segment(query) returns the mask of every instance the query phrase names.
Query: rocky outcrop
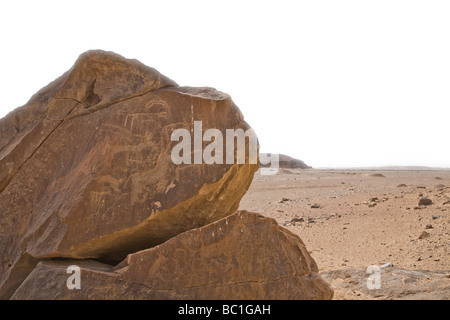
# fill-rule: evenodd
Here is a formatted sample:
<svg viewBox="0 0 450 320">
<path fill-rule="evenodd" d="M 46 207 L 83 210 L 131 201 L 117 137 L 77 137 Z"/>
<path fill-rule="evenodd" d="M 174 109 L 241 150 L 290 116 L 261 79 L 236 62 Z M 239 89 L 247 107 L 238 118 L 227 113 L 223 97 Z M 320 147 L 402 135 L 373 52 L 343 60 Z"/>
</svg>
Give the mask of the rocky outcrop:
<svg viewBox="0 0 450 320">
<path fill-rule="evenodd" d="M 300 238 L 286 229 L 279 226 L 275 220 L 244 211 L 239 212 L 203 227 L 187 231 L 155 247 L 131 254 L 115 268 L 92 261 L 42 261 L 33 271 L 14 294 L 13 299 L 331 299 L 333 295 L 332 289 L 318 274 L 317 265 L 309 254 Z M 71 265 L 78 265 L 80 269 L 80 289 L 69 289 L 66 284 L 69 276 L 66 269 Z"/>
<path fill-rule="evenodd" d="M 179 87 L 175 82 L 135 60 L 130 60 L 111 52 L 91 51 L 82 55 L 70 70 L 33 96 L 26 105 L 13 111 L 0 121 L 0 297 L 9 298 L 39 260 L 52 258 L 93 259 L 108 263 L 118 263 L 129 253 L 155 246 L 184 231 L 202 226 L 235 212 L 252 179 L 258 165 L 251 164 L 174 164 L 171 158 L 171 150 L 177 142 L 171 141 L 171 132 L 182 127 L 192 133 L 194 121 L 202 121 L 203 131 L 212 128 L 221 130 L 241 128 L 246 131 L 249 127 L 241 113 L 228 95 L 211 88 Z"/>
<path fill-rule="evenodd" d="M 279 168 L 286 169 L 308 169 L 313 168 L 306 164 L 302 161 L 298 159 L 293 158 L 283 154 L 279 154 Z M 262 164 L 261 162 L 260 167 L 263 168 L 269 167 L 272 165 L 270 164 Z M 269 159 L 271 154 L 266 154 L 261 153 L 261 157 L 265 154 Z"/>
</svg>

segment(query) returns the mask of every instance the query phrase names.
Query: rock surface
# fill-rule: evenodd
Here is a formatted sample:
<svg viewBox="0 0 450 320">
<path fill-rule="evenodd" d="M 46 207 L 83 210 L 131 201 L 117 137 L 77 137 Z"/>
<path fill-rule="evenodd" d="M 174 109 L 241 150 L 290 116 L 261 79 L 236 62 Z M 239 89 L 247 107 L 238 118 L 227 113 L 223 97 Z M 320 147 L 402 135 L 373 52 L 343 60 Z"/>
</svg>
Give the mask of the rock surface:
<svg viewBox="0 0 450 320">
<path fill-rule="evenodd" d="M 249 128 L 241 113 L 228 95 L 209 88 L 179 87 L 175 82 L 135 60 L 129 60 L 111 52 L 91 51 L 81 55 L 70 70 L 34 95 L 26 105 L 13 111 L 0 121 L 0 298 L 8 298 L 41 259 L 63 258 L 80 259 L 95 259 L 102 262 L 116 263 L 125 258 L 128 253 L 151 247 L 187 230 L 202 226 L 235 212 L 253 177 L 258 165 L 205 165 L 173 164 L 170 151 L 177 142 L 170 141 L 173 130 L 183 128 L 192 132 L 194 120 L 202 121 L 203 131 L 209 128 L 226 129 Z"/>
<path fill-rule="evenodd" d="M 245 211 L 239 212 L 203 227 L 187 231 L 155 247 L 131 254 L 115 268 L 92 261 L 41 261 L 14 294 L 13 299 L 331 299 L 334 291 L 318 274 L 318 268 L 306 249 L 301 239 L 286 229 L 279 226 L 274 219 Z M 66 272 L 68 266 L 74 264 L 80 267 L 81 289 L 69 290 L 65 284 L 69 276 Z"/>
</svg>

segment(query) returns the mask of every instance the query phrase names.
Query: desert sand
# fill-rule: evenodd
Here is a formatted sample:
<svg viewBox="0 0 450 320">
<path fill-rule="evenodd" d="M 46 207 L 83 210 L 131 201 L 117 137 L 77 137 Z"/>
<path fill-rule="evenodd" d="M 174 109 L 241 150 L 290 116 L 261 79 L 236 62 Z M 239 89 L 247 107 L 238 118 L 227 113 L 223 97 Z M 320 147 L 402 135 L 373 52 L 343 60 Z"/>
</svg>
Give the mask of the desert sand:
<svg viewBox="0 0 450 320">
<path fill-rule="evenodd" d="M 281 225 L 300 236 L 318 265 L 320 274 L 331 284 L 335 291 L 334 299 L 450 299 L 450 235 L 448 227 L 450 222 L 450 170 L 427 170 L 385 169 L 377 170 L 348 169 L 344 170 L 296 169 L 281 169 L 277 175 L 264 176 L 257 173 L 248 191 L 240 203 L 240 209 L 258 212 L 275 219 Z M 392 266 L 380 269 L 380 289 L 368 290 L 367 281 L 371 274 L 365 273 L 370 265 L 380 266 L 390 262 Z M 421 198 L 431 199 L 432 205 L 418 205 Z"/>
</svg>

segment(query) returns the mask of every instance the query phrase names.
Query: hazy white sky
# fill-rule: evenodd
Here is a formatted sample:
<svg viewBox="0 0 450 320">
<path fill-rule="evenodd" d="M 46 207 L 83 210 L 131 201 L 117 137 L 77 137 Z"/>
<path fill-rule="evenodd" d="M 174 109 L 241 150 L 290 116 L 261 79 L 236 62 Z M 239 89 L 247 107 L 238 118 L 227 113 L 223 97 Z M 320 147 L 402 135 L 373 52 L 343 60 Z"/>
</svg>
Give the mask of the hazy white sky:
<svg viewBox="0 0 450 320">
<path fill-rule="evenodd" d="M 2 1 L 0 5 L 0 86 L 1 90 L 0 117 L 17 107 L 25 104 L 34 93 L 69 69 L 81 53 L 90 49 L 110 50 L 129 58 L 135 58 L 161 72 L 181 85 L 194 86 L 209 86 L 230 94 L 258 135 L 263 152 L 283 153 L 303 160 L 313 167 L 369 166 L 388 165 L 418 165 L 450 167 L 450 1 L 379 0 L 285 1 L 191 1 Z"/>
</svg>

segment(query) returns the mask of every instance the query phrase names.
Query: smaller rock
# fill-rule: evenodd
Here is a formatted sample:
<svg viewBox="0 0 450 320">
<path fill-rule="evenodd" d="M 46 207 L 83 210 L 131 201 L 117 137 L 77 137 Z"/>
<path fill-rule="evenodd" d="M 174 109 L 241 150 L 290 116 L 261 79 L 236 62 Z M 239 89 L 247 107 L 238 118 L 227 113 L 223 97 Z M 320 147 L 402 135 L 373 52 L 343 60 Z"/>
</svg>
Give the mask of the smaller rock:
<svg viewBox="0 0 450 320">
<path fill-rule="evenodd" d="M 386 263 L 380 266 L 380 268 L 394 267 L 393 263 L 389 262 L 387 263 Z"/>
<path fill-rule="evenodd" d="M 418 186 L 415 188 L 420 189 L 426 189 L 426 187 L 424 186 Z"/>
<path fill-rule="evenodd" d="M 445 189 L 446 187 L 446 186 L 442 184 L 439 184 L 435 186 L 435 188 L 440 189 Z"/>
<path fill-rule="evenodd" d="M 313 204 L 312 206 L 311 204 L 311 208 L 315 209 L 320 208 L 321 208 L 321 205 L 317 204 Z"/>
<path fill-rule="evenodd" d="M 407 187 L 407 185 L 405 184 L 400 184 L 396 186 L 399 188 L 403 187 Z"/>
<path fill-rule="evenodd" d="M 432 204 L 432 200 L 427 198 L 421 198 L 419 201 L 419 206 L 422 205 L 423 205 L 427 206 Z"/>
<path fill-rule="evenodd" d="M 432 216 L 432 220 L 435 220 L 439 218 L 439 216 Z"/>
<path fill-rule="evenodd" d="M 371 203 L 367 206 L 370 208 L 374 207 L 378 204 L 375 203 Z"/>
<path fill-rule="evenodd" d="M 292 200 L 284 197 L 277 203 L 284 203 L 285 202 L 290 201 Z"/>
<path fill-rule="evenodd" d="M 284 226 L 293 226 L 291 225 L 295 226 L 297 222 L 298 223 L 304 222 L 304 218 L 300 217 L 297 216 L 297 215 L 289 221 L 285 221 Z"/>
<path fill-rule="evenodd" d="M 291 218 L 291 222 L 304 222 L 304 218 L 300 217 L 300 218 L 297 216 L 295 216 L 292 220 Z"/>
<path fill-rule="evenodd" d="M 424 239 L 430 237 L 430 233 L 429 233 L 425 231 L 423 231 L 421 235 L 420 234 L 419 239 Z"/>
<path fill-rule="evenodd" d="M 426 229 L 431 229 L 434 227 L 430 224 L 427 224 L 426 227 Z"/>
</svg>

